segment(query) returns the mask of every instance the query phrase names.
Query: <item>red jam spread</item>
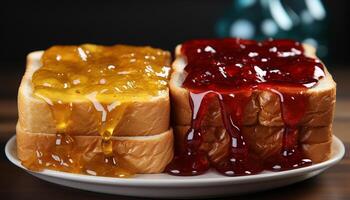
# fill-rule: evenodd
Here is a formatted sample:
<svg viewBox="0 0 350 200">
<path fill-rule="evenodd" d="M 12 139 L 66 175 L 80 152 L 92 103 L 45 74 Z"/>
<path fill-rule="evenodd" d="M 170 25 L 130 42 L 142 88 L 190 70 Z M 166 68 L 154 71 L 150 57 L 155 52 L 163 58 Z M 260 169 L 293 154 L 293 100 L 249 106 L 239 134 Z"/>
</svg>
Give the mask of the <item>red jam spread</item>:
<svg viewBox="0 0 350 200">
<path fill-rule="evenodd" d="M 185 42 L 181 48 L 181 52 L 187 59 L 185 70 L 188 74 L 182 85 L 190 91 L 190 103 L 192 111 L 192 121 L 191 126 L 187 132 L 184 143 L 184 149 L 178 150 L 174 159 L 167 167 L 167 173 L 185 176 L 202 174 L 212 167 L 222 174 L 229 176 L 235 176 L 255 174 L 264 170 L 281 171 L 311 165 L 312 161 L 304 156 L 298 143 L 298 125 L 308 105 L 304 94 L 307 89 L 315 86 L 321 78 L 325 76 L 322 63 L 318 60 L 305 55 L 303 45 L 298 42 L 290 40 L 266 40 L 261 42 L 231 38 L 230 39 L 196 40 Z M 284 122 L 284 131 L 281 152 L 266 160 L 262 160 L 250 153 L 247 143 L 241 132 L 243 116 L 245 107 L 252 97 L 252 93 L 257 90 L 267 90 L 278 95 L 281 106 L 282 118 Z M 208 155 L 199 148 L 203 142 L 203 137 L 205 130 L 201 125 L 213 97 L 219 100 L 223 123 L 230 140 L 227 157 L 216 163 L 210 163 Z M 294 89 L 299 92 L 287 93 L 286 90 Z"/>
</svg>

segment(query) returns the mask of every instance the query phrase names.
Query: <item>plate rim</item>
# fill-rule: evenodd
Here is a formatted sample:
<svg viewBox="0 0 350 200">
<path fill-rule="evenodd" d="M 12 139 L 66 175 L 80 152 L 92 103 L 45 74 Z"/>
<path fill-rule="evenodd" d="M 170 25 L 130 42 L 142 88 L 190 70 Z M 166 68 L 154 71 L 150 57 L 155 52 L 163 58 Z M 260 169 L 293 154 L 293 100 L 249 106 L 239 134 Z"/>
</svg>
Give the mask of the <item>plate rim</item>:
<svg viewBox="0 0 350 200">
<path fill-rule="evenodd" d="M 331 158 L 323 162 L 311 165 L 311 166 L 279 172 L 270 172 L 247 176 L 227 177 L 228 176 L 212 177 L 206 177 L 196 176 L 189 178 L 184 177 L 171 179 L 144 178 L 140 177 L 134 178 L 122 178 L 106 177 L 77 174 L 46 169 L 40 172 L 31 171 L 22 166 L 16 155 L 14 155 L 13 149 L 16 142 L 16 135 L 13 135 L 7 142 L 5 146 L 5 154 L 8 160 L 18 167 L 36 176 L 44 176 L 78 182 L 90 183 L 104 185 L 114 185 L 152 187 L 158 186 L 159 187 L 193 186 L 193 185 L 197 186 L 224 185 L 232 183 L 236 184 L 241 183 L 255 182 L 267 180 L 272 180 L 295 176 L 315 171 L 329 168 L 339 162 L 345 154 L 345 149 L 344 145 L 340 139 L 334 135 L 332 139 L 332 149 L 336 148 L 338 152 L 331 156 Z"/>
</svg>

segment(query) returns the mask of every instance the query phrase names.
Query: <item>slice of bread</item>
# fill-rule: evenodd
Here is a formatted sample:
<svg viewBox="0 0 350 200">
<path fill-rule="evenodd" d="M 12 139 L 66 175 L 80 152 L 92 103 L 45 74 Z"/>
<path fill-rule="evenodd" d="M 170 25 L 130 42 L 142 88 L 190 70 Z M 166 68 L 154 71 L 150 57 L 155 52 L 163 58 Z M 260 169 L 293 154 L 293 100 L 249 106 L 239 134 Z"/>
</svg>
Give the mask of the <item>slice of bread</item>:
<svg viewBox="0 0 350 200">
<path fill-rule="evenodd" d="M 328 126 L 332 123 L 334 114 L 336 97 L 336 84 L 327 69 L 324 68 L 326 76 L 320 80 L 316 86 L 306 91 L 307 101 L 308 106 L 299 124 L 301 126 L 313 127 Z M 260 124 L 266 126 L 283 126 L 284 124 L 281 115 L 281 108 L 278 95 L 269 91 L 257 90 L 252 94 L 251 100 L 246 107 L 243 119 L 243 125 L 253 125 Z M 186 71 L 184 70 L 186 65 L 186 57 L 181 54 L 181 45 L 176 46 L 176 58 L 172 65 L 173 71 L 169 85 L 170 89 L 172 105 L 172 112 L 175 125 L 190 125 L 191 121 L 192 113 L 189 102 L 189 91 L 181 86 L 186 77 Z M 203 126 L 223 126 L 220 111 L 219 101 L 214 98 L 209 107 L 209 110 L 203 121 Z M 314 48 L 304 44 L 305 54 L 310 57 L 316 57 Z M 290 88 L 284 88 L 283 92 L 292 94 L 298 92 Z"/>
<path fill-rule="evenodd" d="M 169 125 L 170 115 L 170 106 L 169 89 L 166 89 L 150 99 L 135 100 L 128 102 L 120 120 L 114 130 L 113 135 L 110 140 L 112 145 L 111 146 L 114 157 L 121 159 L 120 163 L 131 169 L 133 173 L 161 173 L 173 157 L 173 132 Z M 27 67 L 20 86 L 18 94 L 18 103 L 19 119 L 16 130 L 17 142 L 17 154 L 22 163 L 33 163 L 33 156 L 37 155 L 37 149 L 41 152 L 53 152 L 60 151 L 56 144 L 57 140 L 57 135 L 56 122 L 49 104 L 41 98 L 37 97 L 33 94 L 33 88 L 32 77 L 34 72 L 42 67 L 41 58 L 44 51 L 37 51 L 29 54 L 27 58 Z M 80 99 L 72 102 L 72 111 L 69 120 L 69 124 L 66 130 L 65 134 L 70 136 L 75 142 L 69 147 L 69 152 L 77 152 L 86 161 L 104 154 L 102 147 L 102 137 L 98 134 L 98 129 L 100 125 L 98 120 L 101 119 L 101 115 L 90 101 L 83 101 Z M 113 165 L 108 165 L 106 170 L 112 169 Z"/>
<path fill-rule="evenodd" d="M 260 125 L 253 125 L 251 126 L 245 126 L 241 129 L 243 137 L 247 139 L 249 149 L 256 155 L 262 159 L 264 159 L 281 151 L 282 147 L 282 140 L 284 131 L 284 127 L 278 126 L 271 127 Z M 301 145 L 302 150 L 305 156 L 310 159 L 315 163 L 318 163 L 326 160 L 330 158 L 332 138 L 332 126 L 326 126 L 322 127 L 301 127 L 299 130 L 299 142 Z M 215 163 L 225 157 L 228 152 L 227 148 L 229 144 L 229 136 L 226 132 L 225 128 L 212 126 L 210 127 L 204 127 L 205 133 L 203 136 L 203 143 L 200 148 L 208 153 L 210 160 Z M 175 146 L 178 147 L 183 148 L 185 136 L 190 126 L 174 126 L 175 138 Z"/>
<path fill-rule="evenodd" d="M 127 136 L 123 137 L 112 137 L 113 150 L 118 156 L 120 158 L 127 162 L 129 167 L 139 174 L 146 173 L 161 173 L 173 157 L 173 134 L 171 129 L 159 134 L 148 136 L 135 136 L 131 137 Z M 29 132 L 24 129 L 18 123 L 16 129 L 17 151 L 17 156 L 23 163 L 32 158 L 33 155 L 36 155 L 36 151 L 39 149 L 43 152 L 48 152 L 51 147 L 55 146 L 56 136 L 57 135 L 43 132 Z M 73 149 L 84 149 L 84 156 L 94 157 L 97 153 L 102 153 L 101 144 L 102 136 L 73 136 L 74 141 L 75 141 Z"/>
<path fill-rule="evenodd" d="M 116 128 L 113 135 L 118 136 L 144 136 L 158 134 L 169 130 L 170 106 L 169 91 L 167 90 L 160 93 L 159 96 L 155 96 L 151 99 L 146 101 L 135 101 L 129 102 L 127 107 Z M 21 128 L 28 133 L 40 133 L 53 134 L 57 133 L 54 119 L 49 105 L 43 100 L 33 95 L 32 78 L 33 73 L 41 67 L 41 61 L 40 61 L 43 51 L 37 51 L 29 54 L 27 58 L 27 67 L 20 86 L 18 94 L 18 100 L 19 122 Z M 93 116 L 99 114 L 94 108 L 92 103 L 88 101 L 85 102 L 80 101 L 76 102 L 72 102 L 73 110 L 70 120 L 70 124 L 67 128 L 67 134 L 71 135 L 88 136 L 95 136 L 99 135 L 97 130 L 98 128 L 98 118 Z"/>
<path fill-rule="evenodd" d="M 325 77 L 320 80 L 316 86 L 306 91 L 307 106 L 304 115 L 298 125 L 299 129 L 299 143 L 306 157 L 313 159 L 314 164 L 328 159 L 331 152 L 332 130 L 332 123 L 334 114 L 336 97 L 336 84 L 327 69 L 325 67 Z M 257 90 L 252 93 L 251 101 L 246 106 L 243 117 L 243 126 L 241 130 L 248 143 L 249 149 L 262 158 L 265 158 L 277 152 L 281 152 L 282 142 L 282 137 L 285 125 L 281 116 L 281 107 L 278 95 L 269 91 Z M 173 71 L 169 85 L 170 89 L 172 108 L 173 125 L 175 137 L 175 146 L 182 148 L 184 136 L 191 125 L 192 111 L 190 105 L 190 94 L 188 89 L 181 87 L 188 73 L 185 70 L 187 57 L 181 53 L 181 45 L 176 46 L 176 58 L 172 65 Z M 227 152 L 227 147 L 229 140 L 225 130 L 221 116 L 221 111 L 219 102 L 217 98 L 213 97 L 210 102 L 208 110 L 202 122 L 205 131 L 204 138 L 204 142 L 201 146 L 202 149 L 208 152 L 210 159 L 215 162 L 224 157 Z M 305 56 L 316 58 L 315 48 L 304 44 Z M 289 88 L 281 88 L 282 93 L 294 94 L 299 91 Z"/>
</svg>

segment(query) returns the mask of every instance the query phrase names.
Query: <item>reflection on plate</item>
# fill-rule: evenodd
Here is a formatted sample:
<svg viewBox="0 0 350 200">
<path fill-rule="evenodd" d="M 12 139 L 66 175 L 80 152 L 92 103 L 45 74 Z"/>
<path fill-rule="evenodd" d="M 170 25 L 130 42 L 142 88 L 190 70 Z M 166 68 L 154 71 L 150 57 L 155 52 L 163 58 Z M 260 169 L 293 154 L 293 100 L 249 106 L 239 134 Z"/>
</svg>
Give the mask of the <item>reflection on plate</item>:
<svg viewBox="0 0 350 200">
<path fill-rule="evenodd" d="M 227 195 L 234 195 L 265 190 L 284 186 L 310 178 L 319 174 L 326 169 L 337 163 L 344 155 L 345 151 L 344 146 L 340 140 L 334 136 L 332 146 L 332 154 L 330 159 L 324 162 L 306 167 L 282 172 L 264 172 L 256 175 L 236 177 L 226 177 L 219 174 L 214 171 L 211 171 L 203 175 L 188 177 L 178 177 L 165 174 L 158 174 L 138 175 L 132 178 L 126 179 L 119 178 L 101 177 L 68 173 L 50 170 L 45 170 L 41 172 L 35 172 L 29 171 L 22 166 L 16 155 L 16 139 L 14 135 L 6 144 L 5 151 L 7 158 L 15 165 L 27 171 L 31 174 L 46 181 L 69 187 L 96 192 L 120 195 L 143 197 L 166 198 L 189 198 L 212 197 Z"/>
</svg>

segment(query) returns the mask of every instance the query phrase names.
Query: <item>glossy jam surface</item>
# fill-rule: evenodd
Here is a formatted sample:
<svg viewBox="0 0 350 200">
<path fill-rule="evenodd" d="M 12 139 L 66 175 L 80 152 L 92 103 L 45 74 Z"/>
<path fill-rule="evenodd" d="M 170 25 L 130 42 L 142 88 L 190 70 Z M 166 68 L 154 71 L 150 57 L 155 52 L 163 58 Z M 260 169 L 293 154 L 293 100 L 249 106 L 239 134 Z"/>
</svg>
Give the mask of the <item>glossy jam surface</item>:
<svg viewBox="0 0 350 200">
<path fill-rule="evenodd" d="M 311 87 L 318 82 L 319 79 L 324 76 L 323 65 L 317 60 L 304 55 L 304 48 L 300 43 L 289 40 L 269 40 L 258 42 L 249 40 L 233 39 L 223 39 L 221 40 L 198 40 L 186 42 L 182 46 L 182 53 L 186 56 L 188 64 L 185 69 L 188 75 L 182 86 L 198 91 L 206 91 L 211 89 L 215 91 L 222 91 L 226 90 L 231 91 L 246 88 L 252 88 L 263 85 L 284 86 Z"/>
<path fill-rule="evenodd" d="M 79 46 L 54 46 L 44 52 L 42 59 L 43 66 L 33 74 L 32 81 L 36 95 L 42 97 L 55 101 L 71 102 L 79 100 L 84 100 L 94 98 L 100 102 L 105 102 L 109 103 L 117 100 L 120 102 L 134 100 L 142 100 L 156 95 L 166 89 L 169 72 L 169 53 L 161 50 L 148 47 L 139 47 L 122 45 L 108 46 L 102 46 L 87 44 Z"/>
<path fill-rule="evenodd" d="M 298 144 L 298 124 L 302 118 L 308 105 L 304 93 L 307 88 L 314 87 L 320 79 L 324 77 L 323 65 L 319 60 L 305 56 L 303 47 L 300 43 L 290 40 L 268 40 L 260 42 L 237 39 L 219 39 L 215 40 L 195 40 L 186 42 L 181 46 L 181 51 L 188 61 L 185 70 L 188 74 L 182 85 L 190 91 L 190 104 L 192 108 L 192 124 L 186 135 L 184 149 L 179 150 L 173 161 L 168 165 L 167 170 L 170 174 L 179 175 L 197 175 L 206 172 L 212 166 L 221 173 L 230 176 L 234 176 L 255 174 L 265 169 L 274 171 L 285 170 L 309 165 L 313 162 L 304 156 Z M 282 116 L 285 125 L 281 152 L 265 160 L 261 160 L 250 152 L 246 141 L 241 132 L 245 107 L 251 99 L 252 93 L 256 90 L 267 90 L 278 95 L 280 100 Z M 230 137 L 230 146 L 227 150 L 228 156 L 220 161 L 215 163 L 209 161 L 207 155 L 199 150 L 205 131 L 201 124 L 211 102 L 215 98 L 219 99 L 223 125 Z M 183 167 L 186 162 L 193 167 Z M 286 92 L 291 89 L 298 92 Z"/>
<path fill-rule="evenodd" d="M 139 47 L 123 45 L 107 46 L 102 46 L 87 44 L 78 46 L 54 46 L 45 51 L 41 59 L 42 65 L 33 75 L 32 82 L 35 96 L 44 100 L 48 103 L 56 123 L 57 131 L 55 145 L 44 151 L 38 149 L 31 159 L 23 162 L 25 166 L 33 170 L 39 170 L 47 168 L 71 172 L 105 176 L 127 177 L 133 174 L 132 166 L 125 166 L 116 152 L 113 151 L 113 143 L 111 139 L 115 128 L 124 114 L 129 102 L 138 101 L 146 101 L 167 91 L 167 87 L 170 69 L 170 53 L 149 47 Z M 71 121 L 71 115 L 75 112 L 73 104 L 81 101 L 89 103 L 97 115 L 92 115 L 98 123 L 98 131 L 101 136 L 100 148 L 101 152 L 97 153 L 89 150 L 76 148 L 74 137 L 69 135 L 66 130 Z M 94 153 L 93 157 L 88 153 Z"/>
</svg>

